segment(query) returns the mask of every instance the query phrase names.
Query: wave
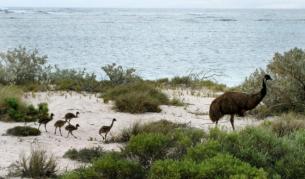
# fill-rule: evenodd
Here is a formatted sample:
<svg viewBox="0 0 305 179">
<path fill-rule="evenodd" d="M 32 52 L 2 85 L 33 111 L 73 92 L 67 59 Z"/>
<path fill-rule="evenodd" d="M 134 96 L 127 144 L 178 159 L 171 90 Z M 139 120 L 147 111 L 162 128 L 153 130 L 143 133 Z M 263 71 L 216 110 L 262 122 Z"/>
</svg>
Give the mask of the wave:
<svg viewBox="0 0 305 179">
<path fill-rule="evenodd" d="M 215 21 L 220 21 L 227 22 L 231 22 L 238 21 L 236 19 L 226 18 L 222 18 L 220 19 L 215 19 Z"/>
<path fill-rule="evenodd" d="M 258 19 L 255 21 L 273 21 L 273 19 Z"/>
</svg>

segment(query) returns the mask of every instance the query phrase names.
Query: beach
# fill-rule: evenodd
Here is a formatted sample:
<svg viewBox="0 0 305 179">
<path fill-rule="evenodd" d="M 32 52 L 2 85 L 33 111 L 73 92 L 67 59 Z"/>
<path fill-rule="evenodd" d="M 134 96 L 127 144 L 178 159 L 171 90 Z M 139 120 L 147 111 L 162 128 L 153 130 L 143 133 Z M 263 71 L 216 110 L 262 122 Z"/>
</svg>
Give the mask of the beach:
<svg viewBox="0 0 305 179">
<path fill-rule="evenodd" d="M 2 158 L 0 162 L 0 176 L 5 176 L 8 172 L 8 168 L 12 163 L 16 161 L 24 154 L 28 155 L 32 149 L 41 149 L 46 151 L 48 155 L 53 155 L 57 160 L 60 174 L 67 170 L 71 170 L 85 164 L 63 158 L 64 153 L 70 149 L 78 149 L 95 147 L 99 146 L 108 151 L 119 151 L 123 144 L 113 143 L 104 143 L 98 132 L 101 126 L 110 124 L 113 118 L 117 119 L 107 138 L 118 135 L 123 129 L 132 126 L 135 122 L 145 123 L 165 119 L 177 123 L 186 123 L 193 127 L 207 131 L 215 126 L 210 120 L 208 114 L 209 106 L 214 97 L 221 93 L 215 93 L 205 89 L 198 90 L 184 89 L 180 88 L 178 89 L 172 89 L 162 90 L 171 98 L 177 98 L 184 102 L 185 106 L 169 106 L 165 105 L 161 106 L 162 111 L 158 113 L 132 114 L 117 112 L 113 109 L 113 102 L 104 103 L 102 98 L 98 98 L 99 94 L 94 94 L 71 92 L 54 91 L 34 93 L 25 93 L 24 98 L 27 103 L 36 105 L 43 102 L 48 103 L 50 112 L 55 114 L 54 119 L 48 123 L 47 128 L 48 132 L 45 132 L 43 124 L 40 128 L 42 134 L 39 136 L 22 137 L 6 136 L 6 130 L 15 126 L 23 126 L 25 123 L 5 122 L 0 122 L 0 131 L 1 135 L 0 142 L 1 146 L 0 151 Z M 68 132 L 62 127 L 63 136 L 60 136 L 59 131 L 54 135 L 54 125 L 55 121 L 63 119 L 64 115 L 68 112 L 76 113 L 74 112 L 80 112 L 79 117 L 71 120 L 71 124 L 80 124 L 79 129 L 73 132 L 77 138 L 72 137 L 66 138 Z M 255 126 L 263 122 L 263 120 L 259 120 L 249 117 L 240 118 L 236 117 L 235 125 L 238 130 L 250 125 Z M 224 117 L 219 123 L 219 127 L 225 130 L 232 130 L 228 117 Z M 33 127 L 38 127 L 38 123 L 28 123 L 27 125 Z"/>
</svg>

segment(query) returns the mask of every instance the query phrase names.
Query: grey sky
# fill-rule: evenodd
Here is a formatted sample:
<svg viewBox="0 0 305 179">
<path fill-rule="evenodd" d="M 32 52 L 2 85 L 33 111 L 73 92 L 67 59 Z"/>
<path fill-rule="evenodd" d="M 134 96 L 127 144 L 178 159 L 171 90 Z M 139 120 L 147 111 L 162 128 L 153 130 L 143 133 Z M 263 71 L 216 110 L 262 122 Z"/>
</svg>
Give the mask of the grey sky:
<svg viewBox="0 0 305 179">
<path fill-rule="evenodd" d="M 0 0 L 0 7 L 111 7 L 134 8 L 305 8 L 305 0 Z"/>
</svg>

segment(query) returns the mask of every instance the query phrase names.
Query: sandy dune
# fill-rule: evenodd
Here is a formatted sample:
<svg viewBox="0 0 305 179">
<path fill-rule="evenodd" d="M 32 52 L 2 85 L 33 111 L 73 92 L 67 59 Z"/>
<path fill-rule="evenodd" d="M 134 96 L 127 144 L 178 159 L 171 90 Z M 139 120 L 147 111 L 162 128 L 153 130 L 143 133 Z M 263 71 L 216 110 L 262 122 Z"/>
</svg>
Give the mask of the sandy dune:
<svg viewBox="0 0 305 179">
<path fill-rule="evenodd" d="M 10 123 L 0 122 L 0 132 L 3 136 L 0 136 L 0 176 L 6 175 L 8 171 L 7 168 L 11 163 L 19 159 L 20 155 L 28 152 L 33 148 L 38 148 L 45 149 L 49 154 L 53 154 L 58 160 L 59 166 L 61 171 L 72 169 L 80 165 L 79 163 L 66 159 L 61 158 L 68 149 L 74 148 L 79 149 L 86 147 L 100 146 L 107 150 L 119 150 L 120 144 L 104 144 L 98 133 L 99 128 L 103 125 L 110 125 L 112 118 L 118 119 L 109 135 L 109 136 L 118 134 L 124 128 L 128 127 L 137 121 L 146 122 L 164 119 L 179 123 L 189 123 L 194 127 L 201 128 L 205 130 L 214 126 L 209 119 L 208 114 L 209 105 L 214 98 L 206 96 L 214 96 L 206 90 L 199 91 L 183 90 L 165 90 L 164 92 L 171 97 L 179 98 L 189 105 L 180 107 L 170 106 L 162 106 L 162 113 L 131 114 L 115 112 L 112 108 L 112 103 L 104 104 L 102 99 L 97 98 L 96 95 L 88 94 L 82 94 L 73 92 L 69 93 L 63 92 L 47 92 L 31 94 L 27 94 L 25 98 L 29 103 L 36 104 L 43 102 L 48 102 L 50 111 L 55 114 L 55 119 L 47 125 L 48 132 L 45 132 L 43 126 L 41 127 L 42 135 L 37 137 L 14 137 L 5 135 L 6 130 L 17 125 L 23 125 L 23 123 Z M 72 137 L 66 138 L 67 131 L 63 130 L 63 137 L 58 134 L 54 136 L 54 126 L 55 120 L 62 119 L 66 112 L 80 112 L 80 116 L 76 119 L 72 119 L 71 124 L 79 123 L 80 129 L 73 133 L 79 138 L 76 139 Z M 248 125 L 256 125 L 262 122 L 248 117 L 241 120 L 236 119 L 236 128 L 238 129 Z M 219 123 L 224 129 L 232 130 L 227 116 Z M 36 128 L 39 124 L 29 123 L 28 125 Z"/>
</svg>

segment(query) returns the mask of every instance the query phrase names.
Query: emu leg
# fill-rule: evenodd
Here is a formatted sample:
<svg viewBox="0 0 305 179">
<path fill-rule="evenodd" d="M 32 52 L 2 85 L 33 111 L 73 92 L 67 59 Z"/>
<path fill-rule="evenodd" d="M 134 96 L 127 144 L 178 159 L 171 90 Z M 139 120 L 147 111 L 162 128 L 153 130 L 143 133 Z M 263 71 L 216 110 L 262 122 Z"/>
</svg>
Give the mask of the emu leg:
<svg viewBox="0 0 305 179">
<path fill-rule="evenodd" d="M 46 128 L 46 124 L 44 125 L 45 127 L 45 131 L 48 132 Z"/>
<path fill-rule="evenodd" d="M 72 131 L 71 130 L 71 134 L 74 138 L 78 138 L 77 137 L 73 135 Z"/>
<path fill-rule="evenodd" d="M 106 133 L 105 136 L 104 140 L 106 141 L 106 138 L 108 133 Z"/>
<path fill-rule="evenodd" d="M 67 137 L 68 139 L 70 132 L 69 130 Z"/>
<path fill-rule="evenodd" d="M 55 130 L 54 134 L 56 134 L 57 127 L 55 127 Z"/>
<path fill-rule="evenodd" d="M 230 120 L 233 130 L 235 130 L 234 123 L 234 114 L 232 114 Z"/>
<path fill-rule="evenodd" d="M 60 134 L 62 136 L 61 128 L 59 128 Z"/>
<path fill-rule="evenodd" d="M 216 129 L 218 125 L 218 120 L 217 120 L 215 125 Z"/>
</svg>

